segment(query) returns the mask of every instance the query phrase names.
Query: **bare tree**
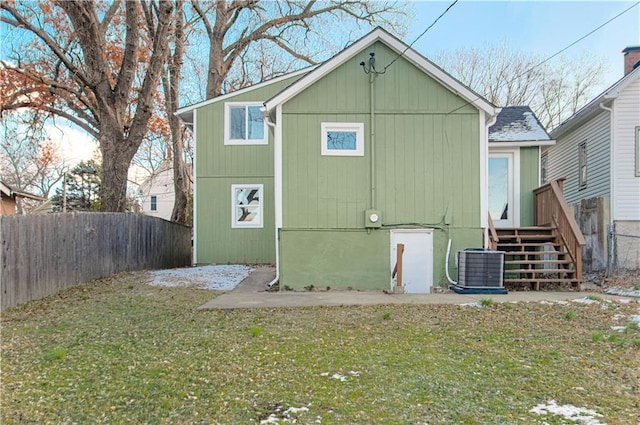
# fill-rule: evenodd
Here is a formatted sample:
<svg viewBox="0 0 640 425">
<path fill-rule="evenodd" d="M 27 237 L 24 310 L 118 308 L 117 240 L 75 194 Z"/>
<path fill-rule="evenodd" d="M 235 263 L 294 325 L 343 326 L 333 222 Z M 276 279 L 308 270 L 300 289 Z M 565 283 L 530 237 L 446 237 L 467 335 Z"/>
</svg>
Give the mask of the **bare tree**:
<svg viewBox="0 0 640 425">
<path fill-rule="evenodd" d="M 281 1 L 239 0 L 207 2 L 192 0 L 193 7 L 202 20 L 209 42 L 207 86 L 207 99 L 290 71 L 292 66 L 303 63 L 314 64 L 320 59 L 325 59 L 357 36 L 361 26 L 368 27 L 378 24 L 386 25 L 396 30 L 402 30 L 402 21 L 398 18 L 402 16 L 401 3 L 395 2 L 356 0 L 304 1 L 285 0 Z"/>
<path fill-rule="evenodd" d="M 440 52 L 433 57 L 434 61 L 460 81 L 497 106 L 510 106 L 529 105 L 545 127 L 551 129 L 559 124 L 587 103 L 599 88 L 604 68 L 603 62 L 587 56 L 577 60 L 569 60 L 566 56 L 552 62 L 544 62 L 543 55 L 527 52 L 519 52 L 510 48 L 506 43 L 496 45 L 487 45 L 482 48 L 466 48 L 451 52 Z"/>
<path fill-rule="evenodd" d="M 3 135 L 0 145 L 0 179 L 16 190 L 23 191 L 47 198 L 52 188 L 62 179 L 64 173 L 67 169 L 58 151 L 58 147 L 50 140 L 46 138 L 43 118 L 35 111 L 16 111 L 11 114 L 7 114 L 1 119 Z M 22 205 L 17 205 L 21 211 Z"/>
<path fill-rule="evenodd" d="M 105 2 L 71 0 L 52 3 L 42 0 L 38 5 L 0 2 L 0 21 L 20 32 L 27 31 L 38 57 L 28 57 L 23 51 L 15 50 L 11 63 L 3 62 L 4 69 L 22 83 L 2 98 L 1 110 L 32 108 L 65 118 L 84 130 L 98 141 L 102 156 L 101 208 L 105 211 L 124 211 L 126 207 L 127 172 L 132 159 L 144 137 L 151 117 L 154 113 L 155 93 L 166 59 L 168 48 L 167 41 L 174 4 L 168 0 L 126 1 Z"/>
</svg>

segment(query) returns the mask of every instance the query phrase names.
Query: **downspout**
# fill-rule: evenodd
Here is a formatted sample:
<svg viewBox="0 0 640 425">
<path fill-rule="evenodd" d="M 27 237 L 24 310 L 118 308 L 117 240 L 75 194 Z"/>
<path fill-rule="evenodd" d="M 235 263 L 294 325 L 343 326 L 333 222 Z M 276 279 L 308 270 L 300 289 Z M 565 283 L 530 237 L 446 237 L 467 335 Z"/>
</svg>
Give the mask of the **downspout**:
<svg viewBox="0 0 640 425">
<path fill-rule="evenodd" d="M 275 233 L 275 245 L 276 265 L 276 273 L 275 278 L 271 281 L 266 284 L 270 288 L 274 286 L 279 280 L 279 238 L 279 229 L 278 225 L 274 221 Z M 272 122 L 267 110 L 263 108 L 261 112 L 268 126 L 273 130 L 274 136 L 274 175 L 276 171 L 275 167 L 278 162 L 277 160 L 278 150 L 275 145 L 277 143 L 276 138 L 276 124 Z M 278 208 L 278 206 L 274 198 L 274 208 Z M 274 190 L 275 188 L 275 178 L 274 176 Z"/>
<path fill-rule="evenodd" d="M 488 199 L 488 187 L 489 185 L 488 178 L 490 145 L 489 138 L 489 129 L 497 120 L 500 109 L 496 109 L 495 115 L 490 116 L 487 120 L 485 117 L 483 111 L 479 111 L 480 121 L 480 128 L 482 140 L 481 147 L 481 161 L 483 169 L 481 180 L 481 192 L 483 195 L 483 199 L 481 199 L 481 214 L 480 221 L 483 228 L 484 240 L 484 247 L 485 249 L 489 248 L 489 231 L 488 216 L 489 212 Z"/>
<path fill-rule="evenodd" d="M 370 157 L 371 165 L 370 163 L 371 195 L 371 202 L 370 207 L 373 211 L 376 207 L 376 183 L 375 160 L 375 108 L 374 85 L 376 74 L 374 71 L 369 74 L 370 80 L 370 127 L 371 153 Z"/>
<path fill-rule="evenodd" d="M 608 245 L 607 254 L 606 276 L 610 276 L 613 268 L 614 252 L 614 225 L 613 221 L 614 213 L 614 180 L 613 176 L 614 168 L 614 113 L 613 109 L 604 105 L 604 101 L 599 104 L 600 108 L 610 113 L 610 132 L 609 136 L 610 140 L 609 147 L 609 157 L 610 155 L 609 164 L 610 168 L 609 175 L 610 182 L 609 195 L 609 222 L 607 230 L 607 241 Z"/>
</svg>

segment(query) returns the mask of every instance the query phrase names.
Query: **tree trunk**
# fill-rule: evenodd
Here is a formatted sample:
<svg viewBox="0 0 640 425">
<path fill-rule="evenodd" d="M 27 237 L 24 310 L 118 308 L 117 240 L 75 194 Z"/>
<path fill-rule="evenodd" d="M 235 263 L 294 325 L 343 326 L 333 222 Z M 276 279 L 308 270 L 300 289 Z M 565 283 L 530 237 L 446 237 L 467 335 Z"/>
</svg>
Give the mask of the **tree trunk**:
<svg viewBox="0 0 640 425">
<path fill-rule="evenodd" d="M 169 57 L 167 70 L 163 76 L 163 87 L 173 149 L 173 165 L 174 191 L 175 197 L 171 220 L 181 224 L 187 224 L 189 214 L 187 210 L 188 204 L 189 189 L 188 178 L 183 158 L 184 151 L 183 146 L 183 134 L 179 117 L 175 114 L 179 106 L 179 83 L 181 78 L 182 60 L 183 62 L 185 37 L 184 29 L 183 0 L 176 0 L 175 16 L 174 21 L 175 28 L 173 41 L 174 51 Z"/>
<path fill-rule="evenodd" d="M 100 136 L 100 145 L 102 156 L 102 171 L 100 193 L 100 210 L 107 212 L 125 212 L 127 209 L 127 180 L 129 167 L 137 148 L 126 141 L 123 132 L 118 126 L 114 125 L 109 128 L 103 127 Z"/>
</svg>

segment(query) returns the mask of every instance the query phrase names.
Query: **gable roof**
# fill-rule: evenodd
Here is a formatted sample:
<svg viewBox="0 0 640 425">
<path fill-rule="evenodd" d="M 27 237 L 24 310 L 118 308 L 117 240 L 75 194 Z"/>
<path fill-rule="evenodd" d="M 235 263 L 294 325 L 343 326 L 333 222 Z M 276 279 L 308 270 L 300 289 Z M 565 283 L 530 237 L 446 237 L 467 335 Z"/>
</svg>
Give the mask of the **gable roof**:
<svg viewBox="0 0 640 425">
<path fill-rule="evenodd" d="M 559 125 L 551 131 L 551 137 L 557 139 L 596 114 L 602 111 L 599 104 L 609 103 L 613 102 L 620 94 L 623 90 L 640 77 L 640 67 L 637 67 L 619 80 Z"/>
<path fill-rule="evenodd" d="M 286 102 L 329 73 L 334 69 L 347 61 L 375 42 L 380 41 L 424 72 L 477 108 L 485 112 L 491 117 L 496 115 L 498 109 L 487 101 L 410 47 L 380 27 L 378 27 L 313 70 L 264 103 L 267 112 Z"/>
<path fill-rule="evenodd" d="M 25 192 L 15 190 L 5 183 L 0 180 L 0 191 L 8 197 L 20 197 L 27 198 L 39 201 L 44 201 L 48 198 L 38 196 Z"/>
<path fill-rule="evenodd" d="M 489 142 L 497 145 L 516 144 L 519 146 L 530 146 L 551 145 L 555 143 L 532 111 L 529 106 L 511 106 L 502 108 L 497 117 L 496 121 L 489 129 Z"/>
<path fill-rule="evenodd" d="M 4 194 L 7 197 L 11 197 L 12 195 L 12 191 L 10 187 L 5 184 L 1 181 L 0 182 L 0 193 Z"/>
<path fill-rule="evenodd" d="M 285 74 L 263 82 L 228 93 L 216 97 L 210 98 L 200 102 L 180 108 L 175 113 L 182 119 L 185 124 L 189 125 L 193 125 L 193 110 L 218 102 L 222 101 L 235 96 L 261 88 L 265 87 L 278 82 L 300 75 L 307 73 L 316 68 L 319 65 L 313 65 L 315 66 L 306 67 L 300 70 Z"/>
</svg>

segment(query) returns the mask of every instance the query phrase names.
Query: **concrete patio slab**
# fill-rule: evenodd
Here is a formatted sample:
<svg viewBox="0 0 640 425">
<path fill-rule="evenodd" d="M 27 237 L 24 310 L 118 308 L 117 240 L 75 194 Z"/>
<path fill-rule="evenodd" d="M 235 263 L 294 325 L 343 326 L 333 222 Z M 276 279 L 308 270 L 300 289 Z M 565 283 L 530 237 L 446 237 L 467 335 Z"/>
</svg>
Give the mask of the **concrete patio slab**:
<svg viewBox="0 0 640 425">
<path fill-rule="evenodd" d="M 312 292 L 267 292 L 267 285 L 275 276 L 275 269 L 267 267 L 259 267 L 232 291 L 221 295 L 198 308 L 203 310 L 218 309 L 228 310 L 235 309 L 294 307 L 331 306 L 403 304 L 458 304 L 477 303 L 484 299 L 490 298 L 495 302 L 549 302 L 568 301 L 580 299 L 595 295 L 603 300 L 618 300 L 625 299 L 629 302 L 638 302 L 637 299 L 608 294 L 588 292 L 513 291 L 505 295 L 463 295 L 452 292 L 431 294 L 403 294 L 397 295 L 371 291 L 351 291 L 335 290 Z"/>
</svg>

